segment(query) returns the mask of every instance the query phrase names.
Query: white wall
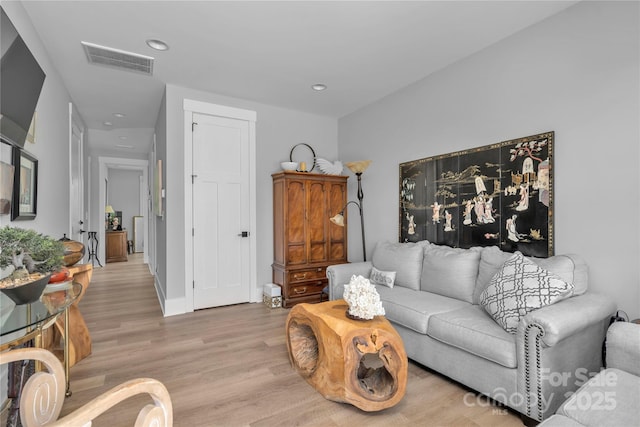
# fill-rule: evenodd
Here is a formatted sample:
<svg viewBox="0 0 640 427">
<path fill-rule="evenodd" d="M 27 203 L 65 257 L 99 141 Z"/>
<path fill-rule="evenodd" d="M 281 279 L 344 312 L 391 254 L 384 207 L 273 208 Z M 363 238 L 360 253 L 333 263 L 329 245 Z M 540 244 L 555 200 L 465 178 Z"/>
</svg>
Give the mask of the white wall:
<svg viewBox="0 0 640 427">
<path fill-rule="evenodd" d="M 70 235 L 69 224 L 70 202 L 69 163 L 69 103 L 71 99 L 60 77 L 51 62 L 46 51 L 21 3 L 17 2 L 3 2 L 2 6 L 43 70 L 46 76 L 37 106 L 36 143 L 26 142 L 24 149 L 35 156 L 38 161 L 37 215 L 34 220 L 10 221 L 10 215 L 0 215 L 0 226 L 10 224 L 17 227 L 33 229 L 53 237 L 62 237 L 64 233 Z M 2 161 L 11 163 L 11 159 L 6 157 L 8 150 L 2 149 Z"/>
<path fill-rule="evenodd" d="M 305 142 L 312 146 L 318 156 L 333 160 L 337 158 L 337 120 L 330 118 L 281 108 L 245 100 L 168 85 L 166 89 L 166 136 L 158 135 L 158 152 L 165 156 L 166 208 L 165 221 L 166 239 L 163 247 L 159 247 L 158 251 L 165 251 L 167 261 L 166 270 L 166 296 L 168 300 L 178 300 L 185 295 L 184 283 L 185 267 L 183 260 L 185 244 L 184 227 L 184 184 L 185 180 L 183 144 L 184 124 L 183 99 L 188 99 L 256 111 L 257 112 L 256 133 L 257 180 L 256 187 L 258 216 L 256 233 L 257 245 L 257 281 L 255 285 L 259 290 L 264 284 L 272 281 L 273 244 L 272 213 L 272 187 L 271 174 L 280 170 L 280 162 L 288 159 L 290 150 L 296 143 Z"/>
<path fill-rule="evenodd" d="M 122 211 L 122 221 L 121 225 L 127 232 L 128 240 L 133 240 L 133 216 L 145 216 L 147 212 L 140 212 L 140 201 L 142 197 L 140 193 L 140 178 L 143 172 L 139 171 L 118 169 L 109 169 L 108 174 L 108 195 L 107 199 L 115 211 Z"/>
<path fill-rule="evenodd" d="M 339 121 L 339 145 L 341 158 L 367 157 L 374 161 L 363 177 L 364 203 L 368 250 L 369 254 L 378 240 L 396 241 L 398 237 L 398 166 L 402 162 L 548 131 L 555 131 L 555 253 L 579 253 L 590 265 L 590 285 L 592 290 L 611 295 L 619 306 L 633 318 L 640 317 L 639 185 L 640 43 L 638 2 L 582 2 L 565 11 L 479 52 Z M 356 244 L 350 244 L 350 259 L 361 259 L 361 248 Z M 360 242 L 359 227 L 350 227 L 349 242 Z M 350 194 L 355 197 L 354 182 L 350 182 Z"/>
</svg>

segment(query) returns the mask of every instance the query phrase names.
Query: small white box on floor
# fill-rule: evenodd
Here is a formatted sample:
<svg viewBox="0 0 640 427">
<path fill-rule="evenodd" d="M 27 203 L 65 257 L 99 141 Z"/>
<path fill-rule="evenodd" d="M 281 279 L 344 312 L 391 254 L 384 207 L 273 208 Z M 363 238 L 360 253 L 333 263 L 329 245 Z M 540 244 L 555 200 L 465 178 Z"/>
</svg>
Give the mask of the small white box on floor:
<svg viewBox="0 0 640 427">
<path fill-rule="evenodd" d="M 281 307 L 282 303 L 281 290 L 280 286 L 270 283 L 264 285 L 263 296 L 263 301 L 268 307 L 272 308 L 276 308 Z"/>
<path fill-rule="evenodd" d="M 264 295 L 271 296 L 269 297 L 277 296 L 281 296 L 281 290 L 280 286 L 272 283 L 269 283 L 264 285 L 264 292 L 263 290 Z"/>
</svg>

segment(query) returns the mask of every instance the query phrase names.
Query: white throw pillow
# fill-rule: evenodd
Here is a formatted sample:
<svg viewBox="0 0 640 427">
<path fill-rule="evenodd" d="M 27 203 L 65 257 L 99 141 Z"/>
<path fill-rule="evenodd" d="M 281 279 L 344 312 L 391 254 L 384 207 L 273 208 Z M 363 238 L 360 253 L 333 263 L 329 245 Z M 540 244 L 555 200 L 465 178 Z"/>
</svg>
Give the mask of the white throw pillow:
<svg viewBox="0 0 640 427">
<path fill-rule="evenodd" d="M 513 256 L 508 259 L 490 281 L 488 286 L 482 293 L 480 297 L 480 303 L 484 308 L 507 332 L 515 334 L 521 318 L 533 310 L 552 304 L 565 298 L 572 294 L 574 286 L 566 282 L 557 275 L 541 268 L 535 263 L 527 259 L 519 252 L 515 252 Z"/>
<path fill-rule="evenodd" d="M 390 288 L 393 288 L 394 283 L 396 275 L 396 271 L 383 271 L 379 270 L 374 267 L 373 266 L 369 278 L 371 283 L 379 285 L 383 285 Z"/>
</svg>

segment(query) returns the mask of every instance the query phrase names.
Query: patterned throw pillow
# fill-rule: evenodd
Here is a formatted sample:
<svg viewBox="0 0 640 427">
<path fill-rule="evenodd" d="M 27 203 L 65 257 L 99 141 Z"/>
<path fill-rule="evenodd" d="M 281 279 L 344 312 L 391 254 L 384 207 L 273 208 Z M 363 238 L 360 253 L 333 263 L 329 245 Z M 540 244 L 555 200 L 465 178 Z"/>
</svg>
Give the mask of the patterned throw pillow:
<svg viewBox="0 0 640 427">
<path fill-rule="evenodd" d="M 520 319 L 533 310 L 555 303 L 571 295 L 574 287 L 555 274 L 543 269 L 533 262 L 527 259 L 519 252 L 516 253 L 504 263 L 500 270 L 496 273 L 480 296 L 480 303 L 484 308 L 507 332 L 515 334 Z"/>
<path fill-rule="evenodd" d="M 369 279 L 371 283 L 386 286 L 390 288 L 393 288 L 394 283 L 396 275 L 396 271 L 383 271 L 379 270 L 372 266 L 372 268 Z"/>
</svg>

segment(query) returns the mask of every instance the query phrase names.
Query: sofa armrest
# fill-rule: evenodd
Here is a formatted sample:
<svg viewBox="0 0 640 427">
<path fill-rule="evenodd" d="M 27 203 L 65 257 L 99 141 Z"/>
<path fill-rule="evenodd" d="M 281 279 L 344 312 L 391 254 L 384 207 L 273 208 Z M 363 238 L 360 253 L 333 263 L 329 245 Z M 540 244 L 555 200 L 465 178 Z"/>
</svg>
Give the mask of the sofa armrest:
<svg viewBox="0 0 640 427">
<path fill-rule="evenodd" d="M 372 265 L 369 261 L 366 262 L 361 262 L 341 264 L 333 265 L 326 268 L 326 275 L 328 279 L 329 295 L 329 300 L 341 299 L 344 291 L 340 287 L 350 282 L 350 280 L 353 275 L 361 275 L 367 278 L 370 276 Z"/>
<path fill-rule="evenodd" d="M 575 392 L 589 373 L 598 372 L 602 366 L 602 347 L 610 316 L 615 310 L 615 305 L 607 296 L 588 293 L 583 295 L 575 296 L 527 314 L 519 323 L 516 338 L 516 346 L 518 358 L 518 389 L 525 400 L 526 415 L 540 421 L 554 413 L 570 393 Z"/>
<path fill-rule="evenodd" d="M 572 297 L 554 304 L 532 311 L 523 318 L 518 327 L 518 335 L 523 336 L 526 329 L 531 325 L 535 325 L 542 329 L 542 341 L 547 347 L 552 347 L 562 340 L 593 324 L 598 323 L 612 315 L 615 310 L 615 305 L 611 299 L 603 295 L 592 293 Z"/>
<path fill-rule="evenodd" d="M 607 332 L 606 345 L 607 350 L 606 357 L 607 367 L 617 368 L 640 377 L 640 325 L 634 323 L 620 322 L 615 322 L 609 328 Z"/>
</svg>

